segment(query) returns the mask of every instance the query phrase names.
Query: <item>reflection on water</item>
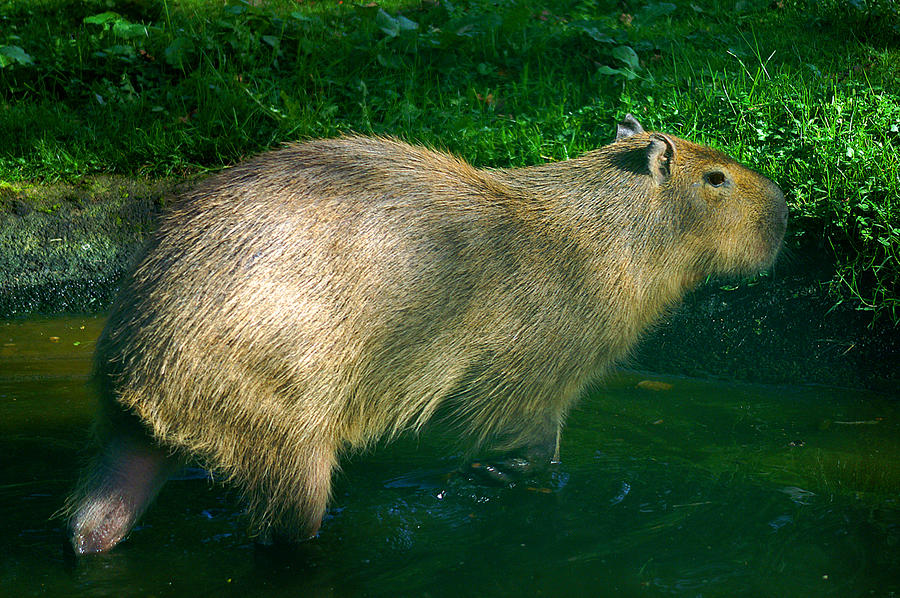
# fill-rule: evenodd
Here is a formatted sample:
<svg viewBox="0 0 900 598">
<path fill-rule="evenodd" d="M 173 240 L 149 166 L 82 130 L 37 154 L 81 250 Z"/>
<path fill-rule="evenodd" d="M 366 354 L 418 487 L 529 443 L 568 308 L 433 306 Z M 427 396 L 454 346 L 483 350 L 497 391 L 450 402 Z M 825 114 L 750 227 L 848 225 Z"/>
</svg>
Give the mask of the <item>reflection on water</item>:
<svg viewBox="0 0 900 598">
<path fill-rule="evenodd" d="M 0 322 L 0 544 L 0 595 L 49 595 L 442 596 L 828 596 L 893 595 L 900 592 L 900 399 L 831 388 L 751 386 L 625 373 L 608 380 L 573 413 L 562 441 L 562 465 L 545 479 L 504 487 L 481 485 L 458 473 L 464 465 L 440 430 L 346 459 L 336 484 L 333 505 L 319 538 L 291 549 L 259 549 L 247 538 L 238 498 L 194 469 L 171 481 L 130 539 L 111 553 L 70 562 L 63 554 L 61 522 L 52 518 L 72 483 L 93 407 L 86 383 L 93 344 L 103 323 L 98 317 Z"/>
</svg>

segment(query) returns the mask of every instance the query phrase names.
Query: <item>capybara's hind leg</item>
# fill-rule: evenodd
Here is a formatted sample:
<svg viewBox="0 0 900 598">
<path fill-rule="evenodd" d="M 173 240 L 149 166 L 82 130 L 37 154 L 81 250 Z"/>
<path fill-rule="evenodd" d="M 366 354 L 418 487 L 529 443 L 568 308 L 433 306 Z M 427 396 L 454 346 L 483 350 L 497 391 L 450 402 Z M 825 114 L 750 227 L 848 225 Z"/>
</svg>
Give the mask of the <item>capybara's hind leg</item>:
<svg viewBox="0 0 900 598">
<path fill-rule="evenodd" d="M 260 502 L 269 504 L 268 512 L 256 524 L 255 542 L 264 545 L 268 545 L 299 542 L 313 537 L 317 535 L 325 515 L 330 497 L 332 473 L 336 465 L 336 455 L 334 449 L 327 443 L 309 442 L 305 451 L 296 462 L 298 466 L 288 478 L 282 480 L 276 493 L 262 497 Z"/>
<path fill-rule="evenodd" d="M 76 554 L 96 553 L 111 549 L 127 534 L 178 464 L 166 451 L 153 444 L 148 438 L 130 435 L 119 435 L 110 439 L 85 472 L 69 502 L 70 517 L 69 526 L 72 546 Z"/>
</svg>

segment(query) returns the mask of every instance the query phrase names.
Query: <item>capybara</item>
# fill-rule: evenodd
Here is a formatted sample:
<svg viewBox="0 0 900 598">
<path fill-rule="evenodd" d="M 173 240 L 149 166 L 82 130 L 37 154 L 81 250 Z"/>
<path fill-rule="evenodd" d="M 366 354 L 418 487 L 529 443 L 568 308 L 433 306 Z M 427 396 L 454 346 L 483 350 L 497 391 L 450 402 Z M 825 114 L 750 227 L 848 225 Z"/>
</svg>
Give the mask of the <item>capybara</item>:
<svg viewBox="0 0 900 598">
<path fill-rule="evenodd" d="M 300 540 L 317 534 L 329 497 L 332 473 L 343 453 L 420 428 L 437 412 L 457 424 L 474 445 L 520 449 L 551 460 L 565 416 L 583 390 L 632 348 L 644 330 L 708 274 L 750 274 L 770 267 L 779 251 L 787 221 L 787 206 L 777 185 L 717 151 L 666 134 L 645 131 L 630 114 L 619 124 L 615 142 L 572 160 L 515 169 L 477 169 L 455 157 L 390 139 L 352 136 L 296 144 L 264 154 L 209 178 L 175 202 L 123 286 L 96 347 L 95 376 L 102 405 L 95 430 L 100 449 L 69 500 L 71 543 L 78 554 L 113 548 L 128 532 L 178 463 L 196 459 L 244 494 L 255 535 Z"/>
</svg>

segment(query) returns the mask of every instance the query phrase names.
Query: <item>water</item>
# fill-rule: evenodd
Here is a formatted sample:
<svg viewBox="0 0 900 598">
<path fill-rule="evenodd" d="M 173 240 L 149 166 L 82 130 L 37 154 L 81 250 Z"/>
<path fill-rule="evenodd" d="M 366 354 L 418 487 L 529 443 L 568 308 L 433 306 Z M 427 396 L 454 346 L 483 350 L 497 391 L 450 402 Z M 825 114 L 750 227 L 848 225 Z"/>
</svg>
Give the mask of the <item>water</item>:
<svg viewBox="0 0 900 598">
<path fill-rule="evenodd" d="M 86 383 L 92 349 L 103 322 L 97 317 L 0 322 L 0 555 L 0 595 L 161 596 L 777 596 L 892 596 L 900 594 L 900 398 L 832 388 L 750 386 L 624 372 L 607 381 L 572 414 L 561 444 L 563 464 L 547 478 L 504 488 L 476 482 L 459 472 L 464 464 L 439 430 L 420 439 L 411 438 L 344 461 L 331 510 L 319 538 L 289 550 L 256 548 L 247 536 L 239 499 L 198 470 L 188 470 L 170 483 L 128 540 L 110 553 L 74 560 L 63 553 L 61 521 L 52 517 L 74 480 L 93 406 Z"/>
</svg>

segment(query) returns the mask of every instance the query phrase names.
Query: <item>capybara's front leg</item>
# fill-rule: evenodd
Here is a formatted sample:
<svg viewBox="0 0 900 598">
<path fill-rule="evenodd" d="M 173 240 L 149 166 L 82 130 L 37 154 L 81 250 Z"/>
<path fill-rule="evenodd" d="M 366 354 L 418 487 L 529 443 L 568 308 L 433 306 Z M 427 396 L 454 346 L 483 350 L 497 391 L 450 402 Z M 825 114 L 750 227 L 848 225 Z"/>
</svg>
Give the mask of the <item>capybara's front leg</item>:
<svg viewBox="0 0 900 598">
<path fill-rule="evenodd" d="M 108 551 L 124 538 L 177 466 L 178 461 L 161 448 L 153 444 L 148 438 L 130 435 L 117 435 L 109 440 L 83 475 L 78 487 L 70 500 L 70 514 L 69 528 L 72 547 L 77 555 Z"/>
<path fill-rule="evenodd" d="M 498 482 L 502 484 L 511 484 L 526 478 L 543 476 L 554 465 L 559 463 L 559 447 L 560 425 L 555 423 L 548 423 L 537 437 L 523 449 L 514 452 L 498 459 L 491 459 L 487 462 L 477 461 L 470 464 L 470 470 L 478 477 L 491 482 Z"/>
</svg>

